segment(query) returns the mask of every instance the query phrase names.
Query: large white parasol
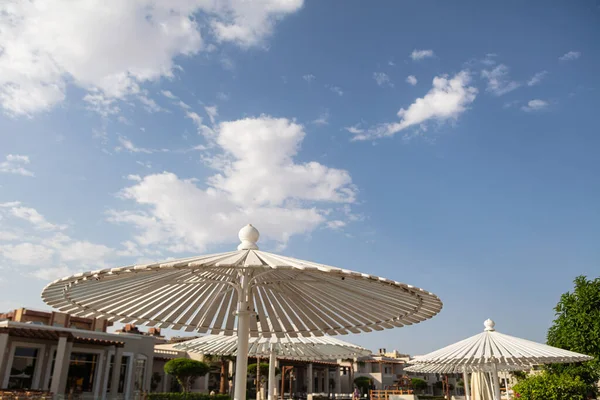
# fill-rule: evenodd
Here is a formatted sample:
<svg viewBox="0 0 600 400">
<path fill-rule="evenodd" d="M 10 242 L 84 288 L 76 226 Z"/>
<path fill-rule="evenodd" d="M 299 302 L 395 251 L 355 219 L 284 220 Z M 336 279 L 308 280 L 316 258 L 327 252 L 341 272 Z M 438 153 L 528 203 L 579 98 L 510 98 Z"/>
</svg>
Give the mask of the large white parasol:
<svg viewBox="0 0 600 400">
<path fill-rule="evenodd" d="M 302 360 L 333 360 L 349 358 L 356 358 L 370 355 L 371 351 L 365 348 L 327 336 L 313 337 L 291 337 L 287 335 L 283 338 L 250 338 L 248 356 L 269 358 L 268 400 L 274 399 L 275 383 L 275 368 L 276 358 L 282 358 Z M 236 337 L 220 335 L 207 335 L 202 337 L 175 344 L 173 348 L 184 351 L 221 356 L 226 355 L 237 355 L 237 348 L 238 342 Z"/>
<path fill-rule="evenodd" d="M 482 372 L 474 372 L 472 375 L 472 390 L 473 400 L 492 400 L 494 396 L 493 391 L 493 385 L 490 378 L 490 374 Z M 467 388 L 468 382 L 465 382 L 465 388 Z"/>
<path fill-rule="evenodd" d="M 249 225 L 239 231 L 240 244 L 237 251 L 161 262 L 85 272 L 54 281 L 44 288 L 41 298 L 48 304 L 62 311 L 73 315 L 105 318 L 111 321 L 130 322 L 165 328 L 238 336 L 238 351 L 234 400 L 245 400 L 246 374 L 249 336 L 304 336 L 368 332 L 418 323 L 434 316 L 442 309 L 442 303 L 434 294 L 406 284 L 366 274 L 259 251 L 256 244 L 260 234 L 253 226 Z"/>
<path fill-rule="evenodd" d="M 412 365 L 406 371 L 432 373 L 463 373 L 466 388 L 468 387 L 467 372 L 490 372 L 492 376 L 496 400 L 500 400 L 500 390 L 498 376 L 498 370 L 529 370 L 535 365 L 558 363 L 570 363 L 588 361 L 593 359 L 593 357 L 503 334 L 496 331 L 494 321 L 489 319 L 484 322 L 484 332 L 438 350 L 409 361 Z"/>
</svg>

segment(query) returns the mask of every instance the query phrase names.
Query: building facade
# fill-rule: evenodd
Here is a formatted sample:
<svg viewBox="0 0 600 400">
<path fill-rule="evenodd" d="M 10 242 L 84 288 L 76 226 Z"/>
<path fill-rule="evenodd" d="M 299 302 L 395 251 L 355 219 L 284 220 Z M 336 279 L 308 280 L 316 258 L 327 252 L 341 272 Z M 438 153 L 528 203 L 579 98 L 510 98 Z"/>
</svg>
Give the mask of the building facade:
<svg viewBox="0 0 600 400">
<path fill-rule="evenodd" d="M 154 352 L 155 338 L 138 334 L 116 333 L 106 333 L 108 323 L 102 320 L 71 317 L 65 314 L 45 312 L 26 309 L 19 309 L 9 313 L 0 315 L 0 363 L 0 388 L 8 390 L 31 390 L 49 392 L 58 395 L 78 394 L 81 398 L 98 399 L 132 399 L 139 393 L 149 390 Z"/>
<path fill-rule="evenodd" d="M 174 349 L 173 343 L 191 338 L 175 338 L 168 343 L 156 327 L 143 332 L 133 325 L 127 325 L 114 333 L 105 332 L 112 323 L 101 319 L 73 317 L 63 313 L 38 311 L 24 308 L 0 315 L 0 389 L 13 390 L 36 390 L 61 395 L 75 394 L 84 399 L 134 399 L 144 392 L 168 392 L 180 390 L 176 380 L 164 373 L 164 364 L 173 358 L 188 358 L 205 361 L 203 355 Z M 390 389 L 411 378 L 422 378 L 427 384 L 426 394 L 440 394 L 442 375 L 409 373 L 404 371 L 410 359 L 408 355 L 379 349 L 379 353 L 358 359 L 319 361 L 277 360 L 278 366 L 286 375 L 276 377 L 277 392 L 291 393 L 302 396 L 309 394 L 348 394 L 353 391 L 355 377 L 369 377 L 373 389 Z M 221 359 L 211 359 L 213 370 L 205 376 L 195 380 L 191 388 L 193 392 L 218 392 L 220 387 Z M 460 375 L 450 375 L 447 380 L 454 387 L 453 394 L 461 394 Z M 234 370 L 233 361 L 226 361 L 228 374 L 227 387 L 230 392 Z M 267 371 L 261 371 L 261 381 L 266 379 Z M 251 364 L 257 359 L 250 359 Z"/>
</svg>

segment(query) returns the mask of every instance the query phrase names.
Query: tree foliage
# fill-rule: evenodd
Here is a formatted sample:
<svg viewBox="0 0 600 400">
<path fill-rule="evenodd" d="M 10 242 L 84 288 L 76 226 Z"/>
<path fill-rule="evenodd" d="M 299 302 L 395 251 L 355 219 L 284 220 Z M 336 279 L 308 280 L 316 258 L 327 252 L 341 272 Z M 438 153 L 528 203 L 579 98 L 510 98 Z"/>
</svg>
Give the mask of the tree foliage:
<svg viewBox="0 0 600 400">
<path fill-rule="evenodd" d="M 423 391 L 427 389 L 427 385 L 428 386 L 426 381 L 420 378 L 412 378 L 411 383 L 414 390 L 422 392 Z"/>
<path fill-rule="evenodd" d="M 356 377 L 354 380 L 354 385 L 359 388 L 362 394 L 363 393 L 368 393 L 371 387 L 371 380 L 369 377 L 363 376 L 359 376 L 361 377 Z"/>
<path fill-rule="evenodd" d="M 513 388 L 516 398 L 520 400 L 585 400 L 587 397 L 589 385 L 577 376 L 573 376 L 569 374 L 555 374 L 548 371 L 539 374 L 531 375 L 517 383 Z"/>
<path fill-rule="evenodd" d="M 189 392 L 191 384 L 195 378 L 206 375 L 210 370 L 210 366 L 203 362 L 185 358 L 179 358 L 168 361 L 164 366 L 164 370 L 166 374 L 174 376 L 181 386 L 184 392 Z"/>
<path fill-rule="evenodd" d="M 547 341 L 549 345 L 593 356 L 594 360 L 586 363 L 570 364 L 559 364 L 548 366 L 549 370 L 555 373 L 568 373 L 574 376 L 578 376 L 591 387 L 600 379 L 600 277 L 590 281 L 584 276 L 578 276 L 574 282 L 575 286 L 573 292 L 568 292 L 562 295 L 560 300 L 555 308 L 556 318 L 548 332 Z"/>
<path fill-rule="evenodd" d="M 266 376 L 268 380 L 268 376 L 269 364 L 267 363 L 260 363 L 260 368 L 261 376 L 265 377 Z M 257 365 L 258 364 L 254 363 L 248 365 L 248 373 L 251 375 L 256 375 L 257 371 Z M 275 370 L 275 376 L 280 375 L 280 369 L 276 367 Z"/>
<path fill-rule="evenodd" d="M 208 363 L 220 363 L 219 372 L 220 376 L 219 393 L 222 394 L 227 394 L 227 385 L 230 378 L 228 372 L 228 366 L 230 361 L 235 361 L 235 357 L 230 355 L 219 355 L 205 354 L 203 357 L 204 361 Z"/>
</svg>

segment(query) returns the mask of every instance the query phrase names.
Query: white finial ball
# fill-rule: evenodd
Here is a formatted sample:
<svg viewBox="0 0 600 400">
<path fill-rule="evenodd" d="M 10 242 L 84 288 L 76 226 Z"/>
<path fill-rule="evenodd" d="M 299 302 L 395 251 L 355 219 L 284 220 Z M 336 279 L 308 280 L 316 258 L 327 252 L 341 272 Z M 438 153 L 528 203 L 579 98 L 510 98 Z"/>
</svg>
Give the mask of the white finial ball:
<svg viewBox="0 0 600 400">
<path fill-rule="evenodd" d="M 258 246 L 256 244 L 258 240 L 260 235 L 258 230 L 250 224 L 249 224 L 240 229 L 238 236 L 241 242 L 238 246 L 238 250 L 258 250 Z"/>
<path fill-rule="evenodd" d="M 494 331 L 495 329 L 495 323 L 493 320 L 489 319 L 488 319 L 484 322 L 485 330 L 486 331 Z"/>
</svg>

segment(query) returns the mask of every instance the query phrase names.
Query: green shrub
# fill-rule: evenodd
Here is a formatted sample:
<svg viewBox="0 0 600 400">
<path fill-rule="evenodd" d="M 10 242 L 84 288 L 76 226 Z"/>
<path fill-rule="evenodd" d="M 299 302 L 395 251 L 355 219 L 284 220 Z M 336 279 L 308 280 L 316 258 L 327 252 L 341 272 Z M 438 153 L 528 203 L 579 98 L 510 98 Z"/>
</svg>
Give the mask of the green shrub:
<svg viewBox="0 0 600 400">
<path fill-rule="evenodd" d="M 413 389 L 418 392 L 421 392 L 427 389 L 427 385 L 428 386 L 426 381 L 420 378 L 412 378 L 411 382 L 412 386 Z"/>
<path fill-rule="evenodd" d="M 370 378 L 365 376 L 361 376 L 354 379 L 354 385 L 360 389 L 361 393 L 369 393 L 369 391 L 371 387 L 371 380 Z"/>
<path fill-rule="evenodd" d="M 203 362 L 185 358 L 179 358 L 168 361 L 164 366 L 164 370 L 166 374 L 174 376 L 181 386 L 184 392 L 189 392 L 191 384 L 195 378 L 206 375 L 210 370 L 209 365 Z"/>
<path fill-rule="evenodd" d="M 567 374 L 554 374 L 546 371 L 540 374 L 531 375 L 517 383 L 513 388 L 516 398 L 520 400 L 585 400 L 587 396 L 589 387 L 580 377 Z"/>
<path fill-rule="evenodd" d="M 201 393 L 148 393 L 147 400 L 231 400 L 230 396 L 226 395 L 218 394 L 211 396 L 209 394 Z"/>
</svg>

